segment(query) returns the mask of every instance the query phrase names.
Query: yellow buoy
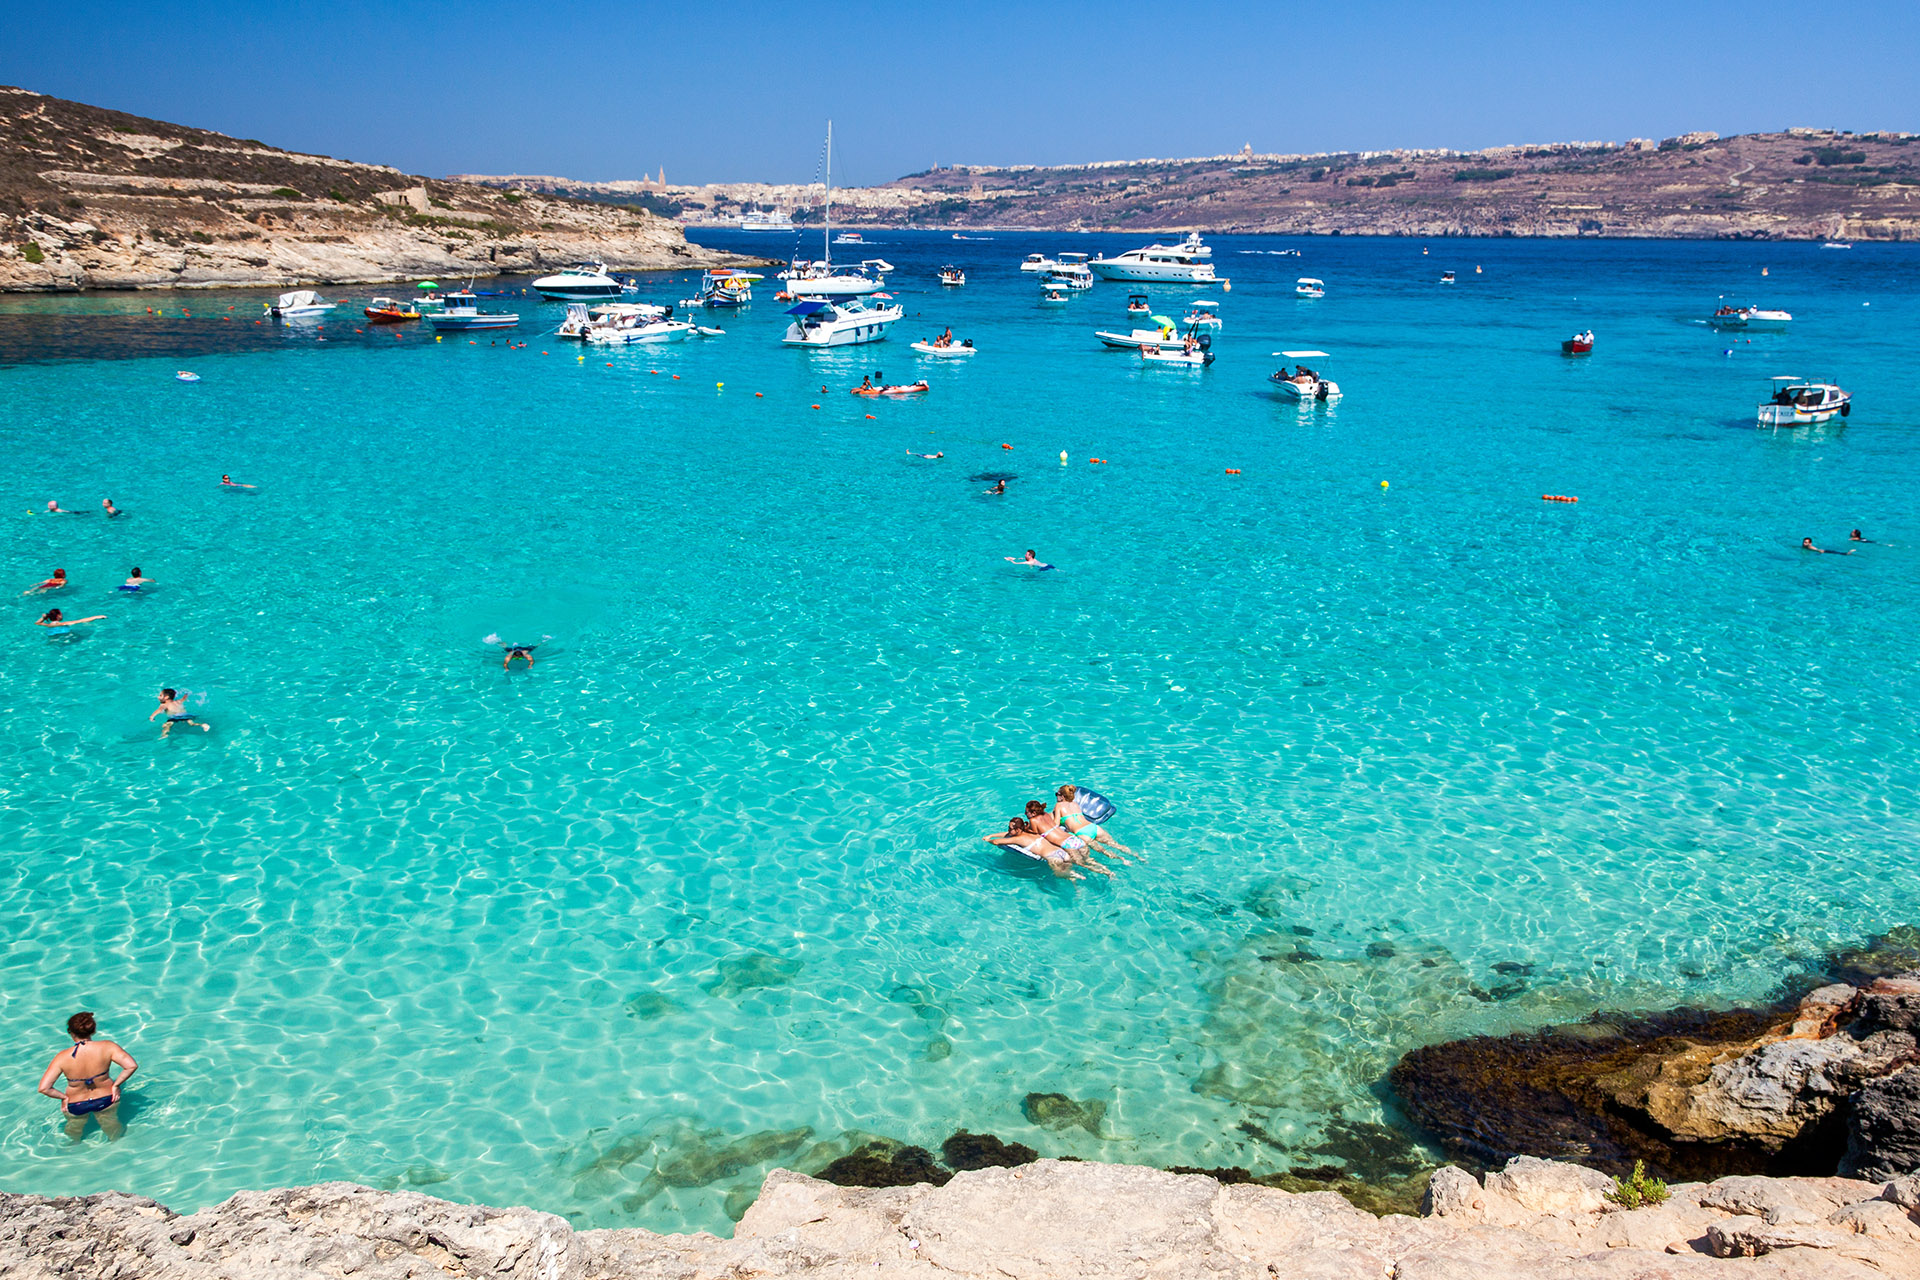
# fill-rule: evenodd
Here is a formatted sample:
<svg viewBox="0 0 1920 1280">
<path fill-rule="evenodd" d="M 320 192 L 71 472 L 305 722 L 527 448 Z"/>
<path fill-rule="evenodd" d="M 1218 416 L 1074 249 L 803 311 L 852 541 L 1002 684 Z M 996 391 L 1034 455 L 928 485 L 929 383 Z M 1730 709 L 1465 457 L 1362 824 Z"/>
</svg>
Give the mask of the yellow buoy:
<svg viewBox="0 0 1920 1280">
<path fill-rule="evenodd" d="M 1382 480 L 1379 487 L 1384 490 L 1389 488 L 1389 482 L 1385 480 Z"/>
</svg>

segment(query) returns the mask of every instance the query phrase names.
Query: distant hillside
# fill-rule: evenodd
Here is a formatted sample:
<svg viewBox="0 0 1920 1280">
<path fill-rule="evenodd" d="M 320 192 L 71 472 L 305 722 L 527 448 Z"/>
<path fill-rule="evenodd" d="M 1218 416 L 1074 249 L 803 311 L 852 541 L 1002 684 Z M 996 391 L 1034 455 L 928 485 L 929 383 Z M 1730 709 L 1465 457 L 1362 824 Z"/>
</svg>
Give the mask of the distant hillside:
<svg viewBox="0 0 1920 1280">
<path fill-rule="evenodd" d="M 729 260 L 688 244 L 678 224 L 640 209 L 533 196 L 408 175 L 392 168 L 311 155 L 0 86 L 0 291 L 212 285 L 374 282 L 431 275 L 492 275 L 596 257 L 619 269 L 673 268 Z"/>
<path fill-rule="evenodd" d="M 1237 155 L 1185 160 L 1145 160 L 1060 167 L 959 167 L 930 170 L 875 187 L 834 190 L 835 223 L 1061 230 L 1200 230 L 1310 234 L 1601 236 L 1773 239 L 1915 239 L 1920 230 L 1920 136 L 1797 130 L 1726 138 L 1704 133 L 1625 143 L 1567 143 L 1466 152 L 1404 151 L 1315 155 Z M 736 184 L 670 188 L 646 183 L 587 183 L 555 178 L 477 178 L 482 182 L 604 199 L 642 190 L 675 205 L 688 223 L 723 223 L 756 205 L 792 210 L 800 220 L 818 220 L 819 186 Z"/>
</svg>

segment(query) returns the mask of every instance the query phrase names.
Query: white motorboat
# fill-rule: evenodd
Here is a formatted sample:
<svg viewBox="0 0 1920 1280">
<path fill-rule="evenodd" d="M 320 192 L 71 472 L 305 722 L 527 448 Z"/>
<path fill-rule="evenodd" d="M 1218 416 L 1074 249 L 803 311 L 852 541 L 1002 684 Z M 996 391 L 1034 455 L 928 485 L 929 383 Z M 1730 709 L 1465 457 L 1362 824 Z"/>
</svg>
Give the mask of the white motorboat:
<svg viewBox="0 0 1920 1280">
<path fill-rule="evenodd" d="M 1456 277 L 1454 271 L 1444 271 L 1439 283 L 1444 284 L 1452 284 L 1456 283 Z"/>
<path fill-rule="evenodd" d="M 835 268 L 829 261 L 811 262 L 797 261 L 777 277 L 786 285 L 785 292 L 791 298 L 856 297 L 877 293 L 885 288 L 884 274 L 893 269 L 891 264 L 879 259 L 864 260 L 858 269 Z"/>
<path fill-rule="evenodd" d="M 752 299 L 752 285 L 765 277 L 749 272 L 720 268 L 708 270 L 703 274 L 699 291 L 695 297 L 681 300 L 680 306 L 687 307 L 733 308 L 748 305 Z"/>
<path fill-rule="evenodd" d="M 671 313 L 671 308 L 654 304 L 636 303 L 606 303 L 595 307 L 583 302 L 568 303 L 565 318 L 555 333 L 556 337 L 567 340 L 586 341 L 589 330 L 598 328 L 633 326 L 667 318 Z"/>
<path fill-rule="evenodd" d="M 608 274 L 603 263 L 589 262 L 575 265 L 555 274 L 533 280 L 532 285 L 542 296 L 551 300 L 579 300 L 618 296 L 623 290 L 622 282 Z"/>
<path fill-rule="evenodd" d="M 963 286 L 966 282 L 965 272 L 956 266 L 949 265 L 941 268 L 937 274 L 940 284 L 947 287 L 954 287 Z"/>
<path fill-rule="evenodd" d="M 311 318 L 323 315 L 336 307 L 336 303 L 324 301 L 314 290 L 298 290 L 281 294 L 275 303 L 267 305 L 267 309 L 274 318 L 283 320 Z"/>
<path fill-rule="evenodd" d="M 833 243 L 838 244 L 864 245 L 866 243 L 861 233 L 849 230 L 844 231 L 834 238 Z"/>
<path fill-rule="evenodd" d="M 1203 369 L 1211 364 L 1215 358 L 1214 353 L 1194 343 L 1171 347 L 1149 345 L 1139 348 L 1139 354 L 1143 364 Z"/>
<path fill-rule="evenodd" d="M 1838 250 L 1849 250 L 1854 247 L 1851 243 L 1838 241 L 1830 241 L 1822 243 L 1822 249 Z"/>
<path fill-rule="evenodd" d="M 971 339 L 959 342 L 949 342 L 942 344 L 938 342 L 918 341 L 911 344 L 911 349 L 922 355 L 938 358 L 968 357 L 977 353 Z"/>
<path fill-rule="evenodd" d="M 1223 330 L 1223 322 L 1218 313 L 1219 303 L 1208 300 L 1196 300 L 1189 311 L 1183 318 L 1183 323 L 1190 328 L 1206 328 L 1219 332 Z"/>
<path fill-rule="evenodd" d="M 603 345 L 619 345 L 681 341 L 694 333 L 697 327 L 690 322 L 663 318 L 628 323 L 591 326 L 586 330 L 585 341 L 590 344 Z"/>
<path fill-rule="evenodd" d="M 1721 305 L 1709 318 L 1709 324 L 1716 328 L 1755 330 L 1759 329 L 1776 330 L 1784 329 L 1787 323 L 1793 320 L 1791 314 L 1782 310 L 1753 307 L 1736 307 Z"/>
<path fill-rule="evenodd" d="M 796 229 L 789 214 L 782 211 L 753 209 L 745 212 L 739 220 L 738 228 L 743 231 L 766 232 L 789 232 Z"/>
<path fill-rule="evenodd" d="M 1797 426 L 1824 423 L 1836 416 L 1844 418 L 1850 415 L 1851 395 L 1835 384 L 1807 380 L 1794 376 L 1776 376 L 1771 381 L 1771 394 L 1768 401 L 1758 406 L 1757 419 L 1759 426 Z"/>
<path fill-rule="evenodd" d="M 903 317 L 904 309 L 897 305 L 877 305 L 872 299 L 855 297 L 842 299 L 807 298 L 786 311 L 793 319 L 783 338 L 784 344 L 818 348 L 863 344 L 884 340 L 889 328 Z"/>
<path fill-rule="evenodd" d="M 1060 283 L 1069 290 L 1079 291 L 1093 289 L 1096 279 L 1088 266 L 1085 254 L 1062 254 L 1048 273 L 1047 281 Z"/>
<path fill-rule="evenodd" d="M 1058 264 L 1057 260 L 1040 253 L 1034 253 L 1028 255 L 1020 265 L 1020 271 L 1025 272 L 1051 272 Z"/>
<path fill-rule="evenodd" d="M 462 331 L 516 327 L 519 321 L 518 314 L 501 312 L 483 312 L 478 309 L 478 297 L 470 290 L 457 290 L 444 294 L 442 310 L 426 314 L 425 319 L 435 330 Z"/>
<path fill-rule="evenodd" d="M 1127 306 L 1128 313 L 1132 315 L 1145 315 L 1151 312 L 1149 295 L 1142 293 L 1129 294 Z"/>
<path fill-rule="evenodd" d="M 1216 278 L 1211 260 L 1211 249 L 1204 245 L 1197 233 L 1190 233 L 1185 240 L 1174 246 L 1155 244 L 1139 249 L 1130 250 L 1110 258 L 1094 258 L 1088 265 L 1103 278 L 1111 280 L 1181 283 L 1214 283 Z"/>
<path fill-rule="evenodd" d="M 1064 304 L 1070 300 L 1071 292 L 1064 282 L 1048 279 L 1042 283 L 1040 301 L 1044 304 Z"/>
<path fill-rule="evenodd" d="M 1327 352 L 1315 350 L 1275 351 L 1274 355 L 1296 362 L 1294 371 L 1289 373 L 1285 366 L 1270 376 L 1270 380 L 1282 394 L 1303 403 L 1328 403 L 1339 400 L 1342 394 L 1338 384 L 1302 362 L 1310 359 L 1320 363 L 1330 359 Z"/>
<path fill-rule="evenodd" d="M 1296 281 L 1295 294 L 1300 297 L 1311 298 L 1325 298 L 1325 286 L 1323 281 L 1316 278 L 1302 277 Z"/>
<path fill-rule="evenodd" d="M 1102 344 L 1112 349 L 1144 349 L 1149 347 L 1178 350 L 1190 341 L 1201 351 L 1211 351 L 1212 335 L 1199 326 L 1189 325 L 1183 333 L 1170 318 L 1163 315 L 1156 315 L 1150 318 L 1154 328 L 1146 329 L 1134 329 L 1126 333 L 1114 331 L 1096 331 L 1096 336 Z"/>
</svg>

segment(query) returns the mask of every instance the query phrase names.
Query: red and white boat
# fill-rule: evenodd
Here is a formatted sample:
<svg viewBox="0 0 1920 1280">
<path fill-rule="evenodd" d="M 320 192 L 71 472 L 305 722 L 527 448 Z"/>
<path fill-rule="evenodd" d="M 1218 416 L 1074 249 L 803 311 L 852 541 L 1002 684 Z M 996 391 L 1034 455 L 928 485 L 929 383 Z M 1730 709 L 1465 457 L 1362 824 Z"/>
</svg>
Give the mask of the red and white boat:
<svg viewBox="0 0 1920 1280">
<path fill-rule="evenodd" d="M 376 296 L 364 310 L 365 317 L 373 324 L 393 324 L 419 320 L 422 313 L 407 302 Z"/>
<path fill-rule="evenodd" d="M 1561 346 L 1563 354 L 1572 355 L 1581 355 L 1591 353 L 1594 343 L 1594 335 L 1591 330 L 1587 330 L 1562 341 Z"/>
</svg>

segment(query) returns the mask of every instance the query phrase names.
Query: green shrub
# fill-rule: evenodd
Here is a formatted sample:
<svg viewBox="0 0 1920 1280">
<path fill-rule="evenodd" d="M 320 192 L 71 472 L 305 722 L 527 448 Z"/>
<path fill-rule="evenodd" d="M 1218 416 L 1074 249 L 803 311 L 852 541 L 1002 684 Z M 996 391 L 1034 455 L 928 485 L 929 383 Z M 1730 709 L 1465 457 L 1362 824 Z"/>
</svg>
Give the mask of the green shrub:
<svg viewBox="0 0 1920 1280">
<path fill-rule="evenodd" d="M 1451 179 L 1456 182 L 1498 181 L 1512 177 L 1516 171 L 1510 168 L 1469 168 L 1455 171 Z"/>
<path fill-rule="evenodd" d="M 26 261 L 32 264 L 40 264 L 45 262 L 45 256 L 37 242 L 27 241 L 19 244 L 19 250 Z"/>
<path fill-rule="evenodd" d="M 283 186 L 275 189 L 270 194 L 276 198 L 291 199 L 304 199 L 303 194 L 295 189 Z"/>
<path fill-rule="evenodd" d="M 189 238 L 197 243 L 204 244 L 211 244 L 215 243 L 215 237 L 203 231 L 195 230 L 189 233 Z"/>
<path fill-rule="evenodd" d="M 328 199 L 343 204 L 352 204 L 352 198 L 341 192 L 336 188 L 330 188 L 326 194 Z"/>
<path fill-rule="evenodd" d="M 1636 1161 L 1633 1171 L 1624 1179 L 1616 1179 L 1613 1188 L 1604 1194 L 1607 1200 L 1628 1209 L 1634 1209 L 1664 1203 L 1670 1196 L 1669 1188 L 1664 1181 L 1649 1176 L 1646 1172 L 1643 1161 Z"/>
<path fill-rule="evenodd" d="M 1818 166 L 1823 167 L 1830 167 L 1838 165 L 1864 164 L 1867 158 L 1865 152 L 1830 146 L 1815 148 L 1812 153 Z"/>
</svg>

